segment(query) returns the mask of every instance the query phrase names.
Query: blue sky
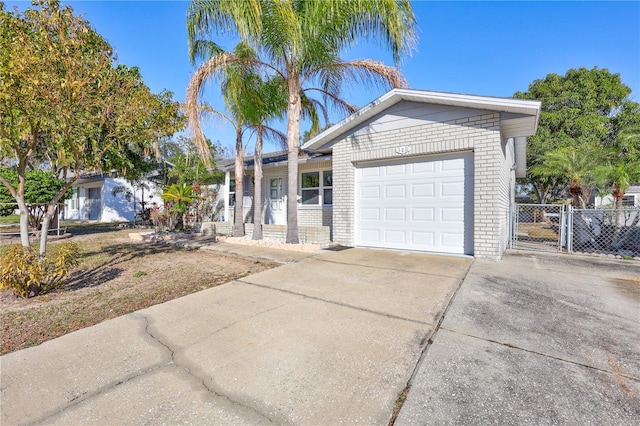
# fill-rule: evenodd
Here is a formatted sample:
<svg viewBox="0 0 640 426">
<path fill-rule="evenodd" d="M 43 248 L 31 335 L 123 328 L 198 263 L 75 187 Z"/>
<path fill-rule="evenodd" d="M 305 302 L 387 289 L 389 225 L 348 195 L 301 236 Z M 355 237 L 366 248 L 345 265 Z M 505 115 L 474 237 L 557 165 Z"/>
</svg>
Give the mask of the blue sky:
<svg viewBox="0 0 640 426">
<path fill-rule="evenodd" d="M 510 97 L 517 91 L 525 91 L 530 83 L 551 73 L 563 74 L 570 68 L 598 66 L 620 74 L 624 83 L 632 89 L 632 99 L 640 102 L 640 1 L 620 1 L 595 2 L 589 1 L 552 2 L 496 1 L 490 2 L 416 1 L 414 7 L 420 29 L 417 51 L 403 61 L 401 68 L 412 88 L 459 93 Z M 114 47 L 120 63 L 139 67 L 146 82 L 155 93 L 165 88 L 174 92 L 177 100 L 184 101 L 186 87 L 194 69 L 188 59 L 185 19 L 188 1 L 64 1 L 85 17 Z M 343 55 L 344 59 L 367 58 L 382 60 L 391 65 L 391 58 L 372 45 L 363 43 Z M 233 146 L 233 130 L 223 123 L 211 123 L 205 127 L 205 133 L 211 140 L 220 140 L 225 146 Z M 383 92 L 352 88 L 344 91 L 345 98 L 360 107 L 380 96 Z M 223 107 L 215 86 L 207 90 L 207 100 L 219 108 Z M 22 10 L 30 4 L 25 1 L 4 1 L 8 9 L 17 4 Z M 233 48 L 233 41 L 220 39 L 219 43 L 226 48 Z M 334 122 L 343 117 L 334 117 Z"/>
</svg>

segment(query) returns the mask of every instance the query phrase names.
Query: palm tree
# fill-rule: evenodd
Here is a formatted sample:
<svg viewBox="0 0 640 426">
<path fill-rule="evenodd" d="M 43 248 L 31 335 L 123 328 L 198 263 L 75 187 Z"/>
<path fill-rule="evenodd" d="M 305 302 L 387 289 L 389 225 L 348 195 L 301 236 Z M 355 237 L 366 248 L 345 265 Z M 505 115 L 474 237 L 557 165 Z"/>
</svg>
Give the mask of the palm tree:
<svg viewBox="0 0 640 426">
<path fill-rule="evenodd" d="M 196 196 L 193 191 L 193 187 L 191 185 L 183 184 L 182 185 L 174 184 L 165 187 L 163 191 L 162 197 L 165 202 L 169 203 L 170 207 L 169 210 L 171 223 L 169 228 L 173 228 L 180 223 L 185 224 L 185 216 L 187 213 Z M 174 216 L 181 219 L 174 222 Z"/>
<path fill-rule="evenodd" d="M 318 1 L 296 0 L 192 0 L 187 15 L 187 27 L 190 43 L 209 37 L 213 31 L 235 34 L 254 47 L 262 59 L 241 58 L 229 53 L 217 55 L 201 65 L 194 76 L 205 75 L 239 62 L 250 62 L 263 67 L 287 83 L 287 135 L 288 157 L 287 243 L 299 243 L 297 213 L 298 160 L 300 148 L 300 122 L 302 114 L 302 94 L 312 84 L 323 94 L 324 98 L 337 100 L 343 81 L 406 88 L 406 82 L 397 69 L 372 60 L 342 61 L 339 56 L 343 50 L 354 45 L 361 39 L 370 39 L 391 50 L 396 64 L 403 54 L 411 51 L 415 43 L 415 18 L 409 0 L 330 0 Z M 187 105 L 198 95 L 187 93 Z M 208 162 L 207 152 L 200 152 Z"/>
<path fill-rule="evenodd" d="M 190 126 L 194 135 L 199 152 L 206 164 L 210 164 L 211 154 L 205 137 L 201 129 L 199 115 L 206 113 L 225 119 L 235 128 L 235 177 L 236 195 L 235 200 L 233 236 L 242 238 L 245 234 L 243 209 L 244 167 L 244 154 L 245 150 L 243 136 L 249 125 L 249 120 L 246 115 L 250 110 L 245 106 L 259 100 L 259 94 L 254 91 L 255 80 L 260 79 L 250 61 L 240 61 L 223 69 L 211 70 L 205 73 L 196 72 L 189 84 L 188 90 L 191 96 L 187 101 L 186 109 Z M 190 54 L 193 62 L 199 57 L 204 57 L 208 60 L 212 60 L 218 57 L 231 54 L 238 58 L 244 58 L 253 56 L 253 52 L 245 43 L 239 43 L 233 53 L 225 53 L 216 45 L 206 40 L 199 40 L 191 45 Z M 203 105 L 198 101 L 199 95 L 208 80 L 217 76 L 221 81 L 221 87 L 228 114 L 220 112 L 205 104 Z M 208 58 L 211 54 L 214 58 Z"/>
<path fill-rule="evenodd" d="M 572 147 L 568 147 L 546 152 L 544 156 L 544 163 L 532 167 L 532 172 L 540 176 L 550 176 L 558 178 L 567 182 L 568 192 L 573 196 L 573 204 L 575 208 L 586 208 L 591 193 L 592 181 L 591 175 L 594 167 L 594 160 L 593 150 L 587 147 L 580 149 Z"/>
</svg>

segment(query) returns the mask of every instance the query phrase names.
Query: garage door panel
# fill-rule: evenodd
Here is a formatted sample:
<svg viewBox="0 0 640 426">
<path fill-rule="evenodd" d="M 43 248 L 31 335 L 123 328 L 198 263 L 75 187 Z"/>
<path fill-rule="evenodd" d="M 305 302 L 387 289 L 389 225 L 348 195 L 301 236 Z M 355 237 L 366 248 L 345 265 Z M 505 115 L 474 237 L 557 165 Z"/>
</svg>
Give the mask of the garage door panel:
<svg viewBox="0 0 640 426">
<path fill-rule="evenodd" d="M 392 177 L 393 176 L 401 176 L 406 175 L 407 171 L 406 165 L 402 164 L 397 164 L 399 165 L 387 166 L 383 169 L 384 171 L 384 175 Z"/>
<path fill-rule="evenodd" d="M 422 197 L 426 198 L 435 196 L 435 183 L 420 183 L 418 184 L 410 184 L 411 190 L 411 195 L 415 198 Z"/>
<path fill-rule="evenodd" d="M 384 232 L 384 242 L 388 244 L 396 246 L 399 245 L 403 245 L 407 243 L 406 235 L 406 231 L 400 230 L 389 229 Z"/>
<path fill-rule="evenodd" d="M 380 238 L 380 230 L 376 229 L 370 229 L 364 228 L 360 230 L 360 236 L 362 244 L 369 243 L 374 244 L 378 244 L 382 242 Z"/>
<path fill-rule="evenodd" d="M 361 172 L 363 178 L 374 177 L 379 177 L 381 172 L 382 171 L 378 168 L 365 168 L 367 169 L 362 169 Z"/>
<path fill-rule="evenodd" d="M 431 247 L 434 245 L 435 233 L 433 232 L 417 231 L 411 232 L 411 242 L 414 246 Z"/>
<path fill-rule="evenodd" d="M 378 208 L 363 208 L 362 211 L 362 220 L 365 221 L 379 221 L 380 219 L 380 209 Z"/>
<path fill-rule="evenodd" d="M 472 153 L 410 160 L 400 163 L 371 165 L 356 168 L 356 245 L 375 247 L 467 254 L 472 254 L 473 160 Z"/>
<path fill-rule="evenodd" d="M 380 197 L 380 187 L 376 185 L 373 186 L 369 185 L 370 186 L 363 186 L 361 189 L 361 197 L 364 199 L 379 199 Z"/>
<path fill-rule="evenodd" d="M 455 171 L 464 171 L 465 167 L 465 158 L 458 158 L 452 159 L 444 160 L 440 162 L 442 172 Z"/>
<path fill-rule="evenodd" d="M 421 163 L 415 163 L 411 165 L 412 169 L 412 172 L 417 175 L 420 174 L 433 174 L 435 171 L 435 164 L 432 162 L 423 162 Z"/>
<path fill-rule="evenodd" d="M 465 188 L 464 181 L 456 181 L 454 182 L 444 182 L 440 184 L 440 195 L 443 197 L 464 197 L 465 193 Z"/>
<path fill-rule="evenodd" d="M 387 221 L 397 221 L 404 222 L 406 219 L 406 213 L 405 208 L 399 207 L 395 207 L 391 208 L 384 208 L 384 219 Z"/>
<path fill-rule="evenodd" d="M 399 198 L 404 199 L 406 196 L 406 186 L 403 184 L 399 185 L 385 185 L 384 188 L 384 193 L 387 198 Z"/>
<path fill-rule="evenodd" d="M 442 232 L 440 234 L 441 242 L 441 246 L 446 248 L 455 249 L 459 249 L 460 245 L 464 243 L 464 233 L 452 233 Z"/>
<path fill-rule="evenodd" d="M 440 220 L 443 222 L 453 223 L 457 225 L 464 222 L 464 208 L 449 208 L 445 207 L 440 209 L 441 215 Z"/>
<path fill-rule="evenodd" d="M 433 222 L 435 217 L 435 208 L 417 207 L 413 207 L 415 208 L 411 208 L 411 220 L 415 221 L 426 222 Z"/>
</svg>

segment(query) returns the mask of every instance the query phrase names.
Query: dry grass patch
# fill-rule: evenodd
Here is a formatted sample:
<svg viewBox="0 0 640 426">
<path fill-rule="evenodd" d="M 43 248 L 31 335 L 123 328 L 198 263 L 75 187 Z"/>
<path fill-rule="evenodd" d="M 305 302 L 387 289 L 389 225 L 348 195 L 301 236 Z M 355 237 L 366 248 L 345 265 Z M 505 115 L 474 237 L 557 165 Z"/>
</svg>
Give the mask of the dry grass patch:
<svg viewBox="0 0 640 426">
<path fill-rule="evenodd" d="M 38 344 L 88 326 L 185 295 L 219 285 L 241 277 L 277 266 L 273 263 L 202 251 L 185 249 L 174 245 L 132 242 L 128 237 L 129 230 L 118 230 L 112 226 L 100 225 L 69 230 L 75 235 L 72 239 L 80 244 L 82 252 L 79 266 L 72 274 L 67 284 L 60 290 L 30 299 L 18 299 L 6 290 L 0 292 L 0 325 L 2 333 L 0 353 L 3 354 Z"/>
</svg>

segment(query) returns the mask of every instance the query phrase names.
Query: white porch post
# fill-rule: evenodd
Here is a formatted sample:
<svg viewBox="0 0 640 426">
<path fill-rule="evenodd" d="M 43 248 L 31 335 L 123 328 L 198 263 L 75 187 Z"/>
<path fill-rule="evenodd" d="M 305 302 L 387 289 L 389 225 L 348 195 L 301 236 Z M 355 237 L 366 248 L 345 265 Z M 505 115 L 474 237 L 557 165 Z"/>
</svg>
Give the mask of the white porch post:
<svg viewBox="0 0 640 426">
<path fill-rule="evenodd" d="M 229 221 L 229 200 L 230 178 L 230 172 L 226 170 L 225 175 L 225 182 L 223 194 L 224 196 L 224 221 L 227 222 Z"/>
</svg>

